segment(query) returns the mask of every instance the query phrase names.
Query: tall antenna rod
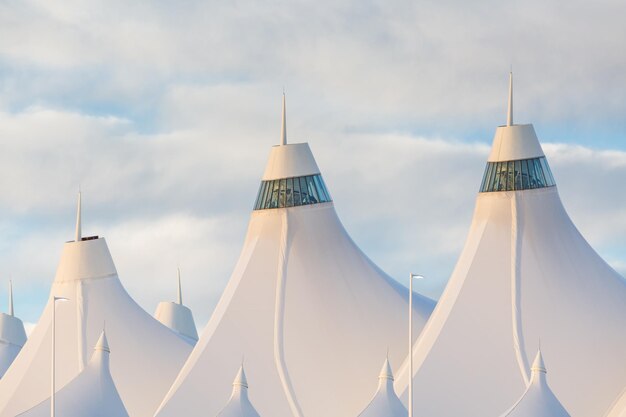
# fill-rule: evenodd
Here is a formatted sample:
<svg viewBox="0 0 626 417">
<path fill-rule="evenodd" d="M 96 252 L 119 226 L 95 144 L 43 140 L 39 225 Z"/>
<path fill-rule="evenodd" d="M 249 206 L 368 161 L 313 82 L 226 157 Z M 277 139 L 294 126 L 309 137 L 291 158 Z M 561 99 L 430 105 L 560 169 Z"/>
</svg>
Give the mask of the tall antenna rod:
<svg viewBox="0 0 626 417">
<path fill-rule="evenodd" d="M 508 105 L 507 122 L 507 126 L 512 126 L 513 124 L 513 80 L 512 71 L 510 72 L 509 87 L 509 94 Z"/>
<path fill-rule="evenodd" d="M 281 136 L 281 145 L 286 145 L 287 143 L 287 139 L 286 118 L 286 100 L 284 91 L 283 90 L 282 107 L 282 115 Z"/>
<path fill-rule="evenodd" d="M 10 289 L 9 290 L 9 314 L 10 316 L 14 316 L 14 312 L 13 295 L 12 281 L 10 278 L 9 285 Z"/>
<path fill-rule="evenodd" d="M 180 306 L 181 305 L 183 304 L 182 295 L 182 289 L 181 282 L 180 269 L 178 268 L 177 267 L 178 285 L 177 302 Z"/>
<path fill-rule="evenodd" d="M 82 236 L 81 223 L 81 192 L 80 189 L 78 193 L 77 208 L 76 226 L 75 235 L 75 242 L 77 242 L 81 241 Z"/>
</svg>

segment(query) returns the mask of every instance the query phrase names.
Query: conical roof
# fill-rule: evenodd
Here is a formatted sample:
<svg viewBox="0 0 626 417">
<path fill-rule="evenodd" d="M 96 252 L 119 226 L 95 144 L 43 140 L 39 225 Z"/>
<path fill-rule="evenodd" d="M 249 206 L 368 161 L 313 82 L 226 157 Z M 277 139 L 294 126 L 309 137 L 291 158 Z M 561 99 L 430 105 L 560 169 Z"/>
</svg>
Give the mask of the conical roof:
<svg viewBox="0 0 626 417">
<path fill-rule="evenodd" d="M 408 413 L 406 409 L 396 394 L 394 388 L 393 383 L 394 379 L 390 364 L 386 358 L 379 376 L 379 383 L 377 391 L 367 407 L 359 414 L 359 417 L 406 417 Z"/>
<path fill-rule="evenodd" d="M 570 417 L 570 415 L 556 397 L 548 385 L 546 379 L 546 375 L 547 371 L 543 362 L 541 351 L 539 351 L 532 366 L 530 383 L 522 396 L 502 417 Z"/>
<path fill-rule="evenodd" d="M 178 289 L 176 302 L 161 302 L 157 307 L 155 314 L 155 318 L 160 322 L 172 330 L 182 338 L 193 346 L 197 342 L 198 338 L 196 327 L 191 310 L 182 303 L 182 290 L 180 274 L 180 270 L 178 270 Z"/>
<path fill-rule="evenodd" d="M 51 296 L 61 296 L 70 300 L 56 306 L 56 340 L 57 386 L 62 387 L 78 375 L 85 367 L 89 357 L 89 347 L 94 345 L 100 334 L 103 321 L 107 326 L 107 333 L 116 343 L 116 351 L 111 360 L 111 371 L 120 395 L 129 413 L 139 417 L 152 415 L 190 352 L 191 346 L 144 311 L 127 293 L 120 281 L 105 239 L 95 236 L 86 238 L 77 232 L 78 240 L 67 242 L 64 246 L 55 278 L 51 290 Z M 52 313 L 53 303 L 49 301 L 39 321 L 19 355 L 0 382 L 0 417 L 11 417 L 38 404 L 49 396 L 49 380 Z M 77 231 L 81 225 L 77 220 Z"/>
<path fill-rule="evenodd" d="M 222 383 L 240 360 L 240 352 L 233 347 L 245 346 L 249 372 L 264 384 L 255 387 L 254 405 L 261 414 L 277 417 L 357 415 L 374 387 L 368 377 L 378 370 L 378 355 L 389 343 L 391 359 L 399 361 L 407 355 L 408 291 L 373 264 L 354 243 L 341 223 L 308 144 L 292 144 L 287 143 L 273 147 L 261 184 L 240 257 L 222 297 L 193 352 L 157 413 L 159 417 L 214 415 L 230 395 Z M 434 306 L 433 300 L 414 294 L 414 316 L 415 338 L 424 325 Z M 342 396 L 347 387 L 363 396 Z"/>
<path fill-rule="evenodd" d="M 226 406 L 219 412 L 218 417 L 259 417 L 259 415 L 250 401 L 248 397 L 248 384 L 243 365 L 242 363 L 233 383 L 233 387 L 231 396 Z"/>
<path fill-rule="evenodd" d="M 564 209 L 546 159 L 529 127 L 521 135 L 517 124 L 498 128 L 475 209 L 469 233 L 461 255 L 425 331 L 421 334 L 414 351 L 414 402 L 416 415 L 439 417 L 454 415 L 496 415 L 511 405 L 525 388 L 529 380 L 528 370 L 540 336 L 543 353 L 551 358 L 551 388 L 574 416 L 604 415 L 621 394 L 626 382 L 626 331 L 626 281 L 601 259 L 580 234 Z M 408 381 L 406 362 L 395 385 L 406 399 Z M 489 360 L 489 372 L 476 372 L 476 366 Z M 441 378 L 442 369 L 454 378 Z M 573 368 L 582 378 L 572 378 Z M 452 391 L 455 401 L 449 400 Z"/>
<path fill-rule="evenodd" d="M 128 414 L 117 390 L 110 371 L 109 362 L 110 351 L 105 332 L 102 331 L 90 360 L 85 369 L 61 389 L 56 392 L 55 399 L 55 409 L 57 415 L 65 417 L 128 417 Z M 18 416 L 23 417 L 45 417 L 50 415 L 50 397 L 34 407 Z"/>
<path fill-rule="evenodd" d="M 8 314 L 4 313 L 0 313 L 0 379 L 9 368 L 17 356 L 27 339 L 23 322 L 18 318 L 14 316 L 13 297 L 13 291 L 12 284 L 10 281 L 9 290 L 9 309 Z"/>
</svg>

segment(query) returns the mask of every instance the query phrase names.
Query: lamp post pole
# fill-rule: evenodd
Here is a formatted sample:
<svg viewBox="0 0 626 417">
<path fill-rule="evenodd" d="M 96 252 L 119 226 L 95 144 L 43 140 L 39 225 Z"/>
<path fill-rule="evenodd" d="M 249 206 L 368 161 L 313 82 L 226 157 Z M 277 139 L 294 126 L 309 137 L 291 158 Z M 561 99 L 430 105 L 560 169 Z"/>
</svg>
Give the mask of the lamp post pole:
<svg viewBox="0 0 626 417">
<path fill-rule="evenodd" d="M 420 279 L 424 277 L 415 273 L 410 273 L 409 286 L 409 380 L 408 417 L 413 417 L 413 328 L 412 324 L 413 308 L 413 279 L 415 278 Z"/>
<path fill-rule="evenodd" d="M 55 417 L 55 338 L 56 326 L 55 322 L 56 314 L 56 305 L 57 301 L 68 301 L 68 298 L 53 296 L 52 321 L 52 340 L 51 377 L 51 417 Z"/>
</svg>

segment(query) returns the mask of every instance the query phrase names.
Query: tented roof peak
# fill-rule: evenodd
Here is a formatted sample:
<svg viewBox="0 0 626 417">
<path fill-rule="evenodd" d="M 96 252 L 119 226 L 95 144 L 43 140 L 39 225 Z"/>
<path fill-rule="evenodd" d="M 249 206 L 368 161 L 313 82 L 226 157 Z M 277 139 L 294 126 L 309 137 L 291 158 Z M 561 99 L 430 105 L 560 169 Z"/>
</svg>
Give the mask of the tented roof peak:
<svg viewBox="0 0 626 417">
<path fill-rule="evenodd" d="M 530 370 L 534 373 L 547 373 L 543 358 L 541 351 L 542 350 L 538 350 L 537 354 Z"/>
<path fill-rule="evenodd" d="M 95 346 L 94 350 L 99 351 L 103 351 L 109 353 L 110 353 L 110 349 L 104 328 Z"/>
<path fill-rule="evenodd" d="M 242 363 L 236 376 L 233 382 L 233 386 L 236 387 L 242 387 L 247 389 L 248 387 L 247 377 L 246 376 L 243 363 Z"/>
<path fill-rule="evenodd" d="M 531 367 L 532 375 L 530 383 L 521 397 L 508 411 L 500 417 L 571 417 L 550 388 L 546 380 L 546 370 L 540 349 Z"/>
<path fill-rule="evenodd" d="M 380 373 L 379 378 L 381 380 L 389 380 L 393 381 L 394 379 L 393 373 L 388 358 L 386 358 Z"/>
<path fill-rule="evenodd" d="M 221 412 L 218 413 L 218 417 L 259 417 L 259 413 L 255 409 L 249 399 L 247 390 L 248 386 L 243 364 L 242 363 L 233 383 L 233 388 L 232 393 L 228 402 Z"/>
<path fill-rule="evenodd" d="M 393 384 L 393 375 L 388 358 L 386 358 L 379 376 L 379 381 L 378 388 L 374 396 L 368 405 L 358 416 L 363 417 L 407 417 L 407 411 L 398 397 L 395 392 Z"/>
</svg>

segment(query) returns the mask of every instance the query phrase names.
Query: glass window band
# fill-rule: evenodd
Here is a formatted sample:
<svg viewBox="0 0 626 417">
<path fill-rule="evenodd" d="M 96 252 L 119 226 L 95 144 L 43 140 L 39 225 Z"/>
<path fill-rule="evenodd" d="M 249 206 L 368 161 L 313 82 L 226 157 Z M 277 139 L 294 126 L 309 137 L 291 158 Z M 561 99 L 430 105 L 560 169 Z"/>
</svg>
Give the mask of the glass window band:
<svg viewBox="0 0 626 417">
<path fill-rule="evenodd" d="M 492 162 L 488 162 L 485 171 L 481 185 L 480 192 L 514 191 L 521 190 L 550 187 L 556 185 L 548 164 L 545 157 L 536 158 L 512 161 Z"/>
<path fill-rule="evenodd" d="M 266 181 L 262 181 L 256 201 L 255 200 L 254 210 L 258 210 L 299 206 L 323 203 L 332 201 L 320 174 L 308 176 L 286 178 Z"/>
</svg>

